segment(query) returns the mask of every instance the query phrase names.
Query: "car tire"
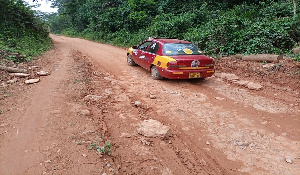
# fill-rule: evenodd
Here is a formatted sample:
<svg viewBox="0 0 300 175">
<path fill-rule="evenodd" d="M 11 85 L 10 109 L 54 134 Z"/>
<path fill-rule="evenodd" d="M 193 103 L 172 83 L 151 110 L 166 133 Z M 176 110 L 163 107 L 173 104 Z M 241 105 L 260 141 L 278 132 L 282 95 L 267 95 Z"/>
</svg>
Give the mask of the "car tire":
<svg viewBox="0 0 300 175">
<path fill-rule="evenodd" d="M 160 75 L 158 70 L 156 66 L 152 66 L 151 69 L 151 75 L 154 80 L 160 80 L 164 78 Z"/>
<path fill-rule="evenodd" d="M 129 66 L 133 66 L 137 65 L 131 57 L 130 53 L 127 57 L 127 62 Z"/>
</svg>

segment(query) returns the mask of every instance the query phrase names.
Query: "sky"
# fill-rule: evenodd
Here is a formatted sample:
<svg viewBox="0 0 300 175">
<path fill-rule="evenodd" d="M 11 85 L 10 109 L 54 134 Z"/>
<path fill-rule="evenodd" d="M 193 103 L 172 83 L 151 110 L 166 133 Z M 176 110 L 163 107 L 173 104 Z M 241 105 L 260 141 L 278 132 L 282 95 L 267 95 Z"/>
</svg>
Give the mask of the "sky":
<svg viewBox="0 0 300 175">
<path fill-rule="evenodd" d="M 51 7 L 51 2 L 49 1 L 44 0 L 40 0 L 37 2 L 32 2 L 32 0 L 22 0 L 24 1 L 30 4 L 30 5 L 34 5 L 41 4 L 41 6 L 37 8 L 32 8 L 32 10 L 39 10 L 43 12 L 57 12 L 57 8 L 51 8 L 50 5 Z"/>
</svg>

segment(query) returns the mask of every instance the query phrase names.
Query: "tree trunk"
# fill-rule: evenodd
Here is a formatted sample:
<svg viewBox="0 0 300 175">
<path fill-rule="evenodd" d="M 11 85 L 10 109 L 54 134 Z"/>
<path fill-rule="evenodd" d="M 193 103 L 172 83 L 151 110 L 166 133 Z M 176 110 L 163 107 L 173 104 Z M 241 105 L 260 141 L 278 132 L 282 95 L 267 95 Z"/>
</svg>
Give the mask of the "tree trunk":
<svg viewBox="0 0 300 175">
<path fill-rule="evenodd" d="M 294 16 L 296 16 L 296 15 L 297 11 L 296 13 L 297 8 L 297 4 L 296 0 L 293 0 L 294 10 Z"/>
</svg>

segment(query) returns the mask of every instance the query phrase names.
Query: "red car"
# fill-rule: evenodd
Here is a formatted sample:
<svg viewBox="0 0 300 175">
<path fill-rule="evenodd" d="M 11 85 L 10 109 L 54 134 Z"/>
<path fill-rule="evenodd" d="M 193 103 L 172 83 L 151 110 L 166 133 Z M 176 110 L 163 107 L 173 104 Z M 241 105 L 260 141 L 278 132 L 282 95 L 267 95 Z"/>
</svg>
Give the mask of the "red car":
<svg viewBox="0 0 300 175">
<path fill-rule="evenodd" d="M 215 63 L 213 58 L 204 55 L 198 49 L 195 45 L 190 42 L 182 40 L 175 39 L 157 38 L 149 38 L 137 46 L 130 47 L 127 54 L 127 61 L 128 65 L 133 66 L 137 64 L 151 72 L 152 78 L 155 79 L 160 79 L 164 78 L 173 79 L 183 79 L 200 78 L 204 78 L 209 77 L 213 75 L 215 71 L 214 66 Z"/>
</svg>

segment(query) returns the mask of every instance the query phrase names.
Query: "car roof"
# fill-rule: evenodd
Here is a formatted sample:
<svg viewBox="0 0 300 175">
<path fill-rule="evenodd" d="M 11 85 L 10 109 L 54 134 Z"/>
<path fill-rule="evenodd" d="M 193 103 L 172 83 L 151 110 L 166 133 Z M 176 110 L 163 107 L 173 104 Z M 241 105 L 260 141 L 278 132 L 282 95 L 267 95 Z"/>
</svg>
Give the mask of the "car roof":
<svg viewBox="0 0 300 175">
<path fill-rule="evenodd" d="M 152 38 L 154 39 L 149 39 L 149 41 L 157 41 L 163 43 L 161 44 L 170 43 L 192 43 L 184 40 L 183 40 L 168 38 Z"/>
</svg>

